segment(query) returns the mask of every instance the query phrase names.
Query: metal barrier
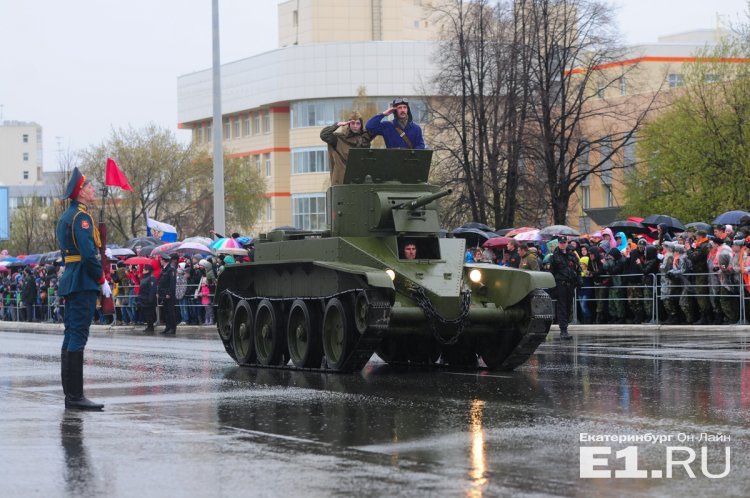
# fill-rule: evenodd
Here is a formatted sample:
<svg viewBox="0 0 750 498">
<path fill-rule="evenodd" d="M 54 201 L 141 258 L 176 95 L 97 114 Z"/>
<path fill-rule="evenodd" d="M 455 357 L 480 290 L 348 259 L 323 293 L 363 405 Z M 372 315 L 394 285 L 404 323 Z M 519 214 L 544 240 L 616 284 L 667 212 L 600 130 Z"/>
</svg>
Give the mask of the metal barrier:
<svg viewBox="0 0 750 498">
<path fill-rule="evenodd" d="M 650 323 L 660 323 L 659 310 L 660 300 L 672 298 L 678 300 L 682 298 L 693 299 L 704 297 L 711 299 L 727 298 L 731 300 L 737 300 L 739 318 L 736 324 L 741 325 L 748 324 L 747 317 L 747 302 L 748 294 L 740 273 L 735 274 L 739 283 L 724 284 L 712 282 L 712 279 L 718 278 L 719 273 L 685 273 L 681 275 L 688 280 L 687 284 L 674 284 L 674 287 L 684 289 L 679 294 L 664 296 L 661 291 L 664 275 L 658 273 L 649 275 L 637 274 L 623 274 L 618 276 L 623 278 L 634 277 L 652 277 L 652 284 L 634 285 L 605 286 L 607 290 L 625 290 L 635 288 L 646 290 L 651 290 L 651 297 L 636 298 L 640 301 L 650 301 L 652 310 Z M 626 303 L 634 299 L 625 296 L 621 297 L 599 299 L 595 298 L 595 290 L 603 286 L 589 286 L 580 288 L 593 291 L 594 297 L 585 299 L 589 302 L 595 302 L 621 300 Z M 582 303 L 579 295 L 579 287 L 574 290 L 574 308 L 571 323 L 578 323 L 578 306 Z M 695 276 L 705 276 L 709 279 L 707 284 L 695 284 Z M 729 293 L 721 294 L 721 287 L 726 287 Z M 701 287 L 708 289 L 703 293 L 695 292 Z M 600 278 L 611 278 L 614 276 L 608 275 Z M 711 307 L 715 307 L 712 302 Z"/>
</svg>

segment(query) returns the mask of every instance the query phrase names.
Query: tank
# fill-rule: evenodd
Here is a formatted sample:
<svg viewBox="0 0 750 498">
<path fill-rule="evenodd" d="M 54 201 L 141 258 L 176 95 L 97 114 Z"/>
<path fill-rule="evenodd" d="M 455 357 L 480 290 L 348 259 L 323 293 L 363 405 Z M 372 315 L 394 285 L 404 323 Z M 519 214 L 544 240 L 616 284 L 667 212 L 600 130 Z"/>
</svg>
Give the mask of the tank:
<svg viewBox="0 0 750 498">
<path fill-rule="evenodd" d="M 359 371 L 375 353 L 387 363 L 428 365 L 435 364 L 510 370 L 524 363 L 546 338 L 553 319 L 553 304 L 544 289 L 555 287 L 550 273 L 520 270 L 481 263 L 465 263 L 465 239 L 440 237 L 439 199 L 451 193 L 428 183 L 432 150 L 351 149 L 343 184 L 330 187 L 326 196 L 328 223 L 324 231 L 277 229 L 255 238 L 254 262 L 227 265 L 218 278 L 216 297 L 218 333 L 228 354 L 241 365 L 351 372 Z M 416 259 L 406 259 L 403 248 L 407 243 L 416 245 Z"/>
</svg>

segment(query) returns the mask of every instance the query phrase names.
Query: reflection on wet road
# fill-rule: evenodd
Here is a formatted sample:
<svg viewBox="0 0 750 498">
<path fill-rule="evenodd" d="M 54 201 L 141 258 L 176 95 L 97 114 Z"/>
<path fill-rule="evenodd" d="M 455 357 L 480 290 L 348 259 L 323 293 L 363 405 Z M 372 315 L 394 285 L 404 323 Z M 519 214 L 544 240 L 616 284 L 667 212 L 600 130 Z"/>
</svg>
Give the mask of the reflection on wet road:
<svg viewBox="0 0 750 498">
<path fill-rule="evenodd" d="M 168 495 L 211 496 L 354 496 L 423 495 L 476 497 L 531 495 L 544 496 L 745 496 L 750 470 L 750 355 L 747 334 L 726 332 L 706 334 L 679 332 L 618 335 L 612 330 L 578 335 L 567 344 L 550 337 L 528 364 L 513 373 L 399 369 L 374 360 L 357 376 L 235 367 L 214 338 L 168 338 L 119 335 L 93 337 L 87 350 L 87 393 L 106 404 L 105 413 L 65 413 L 59 383 L 59 336 L 42 333 L 0 333 L 0 496 L 159 496 Z M 625 470 L 627 461 L 614 452 L 637 445 L 637 470 L 665 470 L 667 445 L 695 449 L 694 480 L 683 466 L 675 467 L 673 478 L 623 479 L 580 479 L 580 447 L 612 445 L 612 456 L 596 469 Z M 672 443 L 581 443 L 581 435 L 673 436 Z M 708 479 L 701 470 L 702 459 L 708 473 L 719 474 L 724 467 L 725 446 L 731 447 L 731 472 L 722 479 Z M 731 436 L 731 442 L 679 441 L 675 438 L 703 434 Z M 705 459 L 701 457 L 700 446 L 707 446 Z"/>
</svg>

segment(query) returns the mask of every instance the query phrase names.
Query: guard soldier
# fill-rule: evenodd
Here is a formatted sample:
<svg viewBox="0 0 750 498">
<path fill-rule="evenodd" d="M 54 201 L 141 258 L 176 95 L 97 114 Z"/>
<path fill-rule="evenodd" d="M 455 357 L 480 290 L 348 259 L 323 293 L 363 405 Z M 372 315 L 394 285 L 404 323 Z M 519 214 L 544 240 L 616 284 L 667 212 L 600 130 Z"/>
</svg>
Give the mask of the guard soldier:
<svg viewBox="0 0 750 498">
<path fill-rule="evenodd" d="M 96 200 L 95 186 L 75 167 L 62 198 L 71 199 L 70 205 L 62 215 L 56 227 L 56 235 L 65 265 L 65 270 L 59 282 L 59 295 L 65 297 L 64 330 L 64 339 L 61 352 L 61 376 L 66 408 L 86 410 L 101 410 L 104 405 L 87 399 L 83 393 L 83 374 L 84 352 L 100 289 L 106 295 L 111 294 L 99 257 L 99 249 L 101 245 L 100 235 L 91 215 L 87 211 L 88 205 Z"/>
<path fill-rule="evenodd" d="M 557 296 L 556 307 L 556 312 L 557 320 L 560 330 L 560 337 L 565 340 L 573 338 L 568 334 L 568 324 L 569 316 L 573 303 L 574 293 L 580 273 L 580 269 L 578 259 L 572 252 L 567 250 L 567 243 L 568 241 L 566 236 L 560 236 L 558 239 L 558 245 L 555 249 L 552 255 L 550 265 L 550 270 L 554 277 Z"/>
<path fill-rule="evenodd" d="M 176 335 L 176 308 L 175 310 L 176 301 L 175 297 L 176 291 L 176 272 L 170 263 L 172 258 L 170 255 L 166 254 L 162 257 L 163 266 L 158 280 L 158 296 L 162 303 L 162 308 L 164 316 L 165 328 L 162 335 Z"/>
</svg>

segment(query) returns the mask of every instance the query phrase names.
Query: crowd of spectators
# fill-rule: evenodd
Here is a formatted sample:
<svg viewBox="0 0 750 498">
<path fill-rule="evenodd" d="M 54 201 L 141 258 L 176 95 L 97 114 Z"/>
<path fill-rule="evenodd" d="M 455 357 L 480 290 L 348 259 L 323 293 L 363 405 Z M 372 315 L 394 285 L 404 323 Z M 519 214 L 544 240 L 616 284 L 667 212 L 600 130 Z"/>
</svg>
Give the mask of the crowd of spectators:
<svg viewBox="0 0 750 498">
<path fill-rule="evenodd" d="M 655 321 L 664 324 L 735 324 L 746 317 L 741 311 L 748 308 L 750 293 L 750 226 L 743 226 L 736 230 L 730 225 L 714 227 L 712 235 L 698 229 L 672 235 L 666 226 L 660 226 L 653 238 L 602 229 L 601 236 L 572 238 L 566 250 L 576 256 L 578 279 L 576 287 L 577 322 L 587 324 L 637 324 Z M 512 241 L 503 249 L 469 248 L 466 255 L 466 262 L 487 262 L 524 269 L 550 271 L 549 260 L 557 244 L 557 239 L 545 243 Z M 549 289 L 550 294 L 555 298 L 555 289 Z"/>
</svg>

